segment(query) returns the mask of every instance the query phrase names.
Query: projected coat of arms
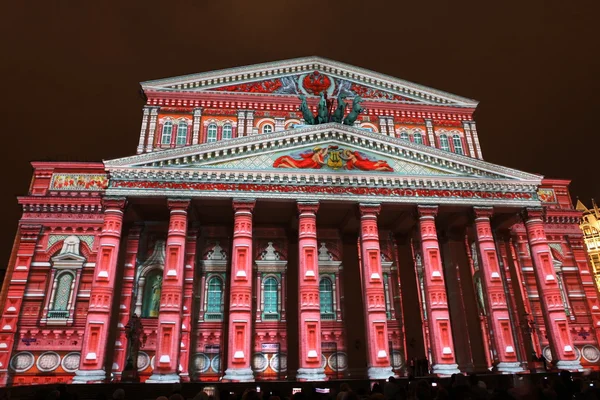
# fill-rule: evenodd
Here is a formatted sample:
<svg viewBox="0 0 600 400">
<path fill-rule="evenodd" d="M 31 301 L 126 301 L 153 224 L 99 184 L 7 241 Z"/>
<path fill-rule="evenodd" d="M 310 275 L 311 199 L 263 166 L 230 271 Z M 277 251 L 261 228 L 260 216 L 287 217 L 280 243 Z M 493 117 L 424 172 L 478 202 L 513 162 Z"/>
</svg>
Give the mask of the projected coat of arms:
<svg viewBox="0 0 600 400">
<path fill-rule="evenodd" d="M 315 169 L 329 168 L 334 170 L 343 169 L 348 170 L 377 171 L 394 172 L 393 168 L 384 160 L 376 160 L 362 152 L 348 148 L 344 148 L 335 145 L 331 145 L 326 147 L 316 147 L 310 150 L 288 155 L 284 155 L 277 158 L 273 163 L 273 167 L 280 168 Z"/>
</svg>

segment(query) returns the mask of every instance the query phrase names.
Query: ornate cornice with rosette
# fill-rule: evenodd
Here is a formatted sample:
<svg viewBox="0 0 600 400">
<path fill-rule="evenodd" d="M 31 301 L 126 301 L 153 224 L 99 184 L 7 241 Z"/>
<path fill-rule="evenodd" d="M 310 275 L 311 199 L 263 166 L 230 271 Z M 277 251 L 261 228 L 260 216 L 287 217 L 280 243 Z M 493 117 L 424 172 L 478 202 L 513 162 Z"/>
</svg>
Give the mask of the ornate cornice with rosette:
<svg viewBox="0 0 600 400">
<path fill-rule="evenodd" d="M 175 169 L 186 169 L 188 174 L 196 173 L 190 167 L 197 166 L 205 170 L 210 170 L 209 163 L 231 161 L 257 154 L 290 150 L 327 141 L 350 145 L 371 152 L 440 170 L 446 173 L 467 178 L 506 179 L 537 185 L 541 184 L 542 176 L 528 173 L 494 164 L 470 157 L 455 154 L 425 145 L 421 145 L 357 128 L 336 123 L 330 123 L 265 134 L 253 135 L 230 140 L 196 145 L 147 153 L 118 159 L 105 161 L 105 166 L 113 178 L 120 170 L 153 168 L 165 172 Z M 389 173 L 378 173 L 377 177 L 390 176 Z M 398 180 L 404 177 L 394 175 Z"/>
<path fill-rule="evenodd" d="M 431 104 L 473 108 L 477 106 L 477 101 L 452 94 L 358 67 L 320 57 L 306 57 L 259 64 L 189 75 L 143 82 L 141 84 L 143 90 L 154 91 L 185 92 L 210 90 L 221 86 L 225 86 L 311 72 L 317 70 L 328 75 L 375 88 Z"/>
</svg>

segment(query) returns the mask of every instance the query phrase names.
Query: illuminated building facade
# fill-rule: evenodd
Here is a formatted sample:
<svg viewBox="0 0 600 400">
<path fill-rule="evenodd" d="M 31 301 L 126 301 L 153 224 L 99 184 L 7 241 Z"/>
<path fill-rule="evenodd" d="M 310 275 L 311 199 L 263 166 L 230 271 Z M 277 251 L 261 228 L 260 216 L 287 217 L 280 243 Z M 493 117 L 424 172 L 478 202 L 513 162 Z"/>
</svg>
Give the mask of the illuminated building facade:
<svg viewBox="0 0 600 400">
<path fill-rule="evenodd" d="M 577 210 L 583 213 L 580 226 L 581 230 L 582 230 L 587 251 L 597 287 L 600 288 L 600 212 L 594 200 L 593 203 L 593 208 L 589 209 L 578 199 L 576 206 Z"/>
<path fill-rule="evenodd" d="M 1 296 L 0 347 L 0 382 L 5 385 L 62 382 L 92 382 L 123 379 L 128 353 L 128 324 L 135 313 L 143 323 L 137 369 L 144 382 L 282 380 L 317 380 L 356 377 L 382 378 L 407 374 L 416 360 L 428 359 L 433 374 L 489 370 L 505 373 L 528 370 L 534 353 L 554 360 L 556 367 L 574 370 L 599 367 L 600 304 L 578 224 L 581 213 L 573 208 L 568 191 L 568 183 L 484 162 L 473 115 L 477 102 L 327 59 L 311 57 L 141 83 L 146 97 L 136 155 L 98 163 L 34 162 L 30 193 L 17 199 L 24 208 Z"/>
</svg>

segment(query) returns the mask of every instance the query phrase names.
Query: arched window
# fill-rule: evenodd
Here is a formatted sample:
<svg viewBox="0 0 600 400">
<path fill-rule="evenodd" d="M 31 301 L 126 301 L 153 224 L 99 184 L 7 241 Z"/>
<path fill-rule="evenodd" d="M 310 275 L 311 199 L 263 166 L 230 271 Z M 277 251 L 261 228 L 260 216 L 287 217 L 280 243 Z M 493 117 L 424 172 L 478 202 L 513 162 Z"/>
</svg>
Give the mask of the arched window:
<svg viewBox="0 0 600 400">
<path fill-rule="evenodd" d="M 423 144 L 423 141 L 422 134 L 418 132 L 417 132 L 413 134 L 414 143 L 419 144 Z"/>
<path fill-rule="evenodd" d="M 233 139 L 232 138 L 232 125 L 230 124 L 225 124 L 223 127 L 222 135 L 222 139 L 225 140 Z"/>
<path fill-rule="evenodd" d="M 462 143 L 460 136 L 455 134 L 452 138 L 453 140 L 454 151 L 455 153 L 460 155 L 464 155 L 464 153 Z"/>
<path fill-rule="evenodd" d="M 207 298 L 206 315 L 206 319 L 222 319 L 223 289 L 223 283 L 221 279 L 213 276 L 208 282 L 207 289 Z"/>
<path fill-rule="evenodd" d="M 216 142 L 217 140 L 217 126 L 215 123 L 211 123 L 208 127 L 207 138 L 207 142 Z"/>
<path fill-rule="evenodd" d="M 445 134 L 443 134 L 439 136 L 440 148 L 441 150 L 450 151 L 449 143 L 448 138 Z"/>
<path fill-rule="evenodd" d="M 176 145 L 185 145 L 187 142 L 187 131 L 188 127 L 186 122 L 184 121 L 180 121 L 178 125 L 177 133 L 176 138 Z"/>
<path fill-rule="evenodd" d="M 173 127 L 172 122 L 169 120 L 164 123 L 162 132 L 161 141 L 162 144 L 170 144 L 172 139 L 172 133 Z"/>
<path fill-rule="evenodd" d="M 268 278 L 264 280 L 263 286 L 264 306 L 263 310 L 265 315 L 269 314 L 274 315 L 278 315 L 278 285 L 276 279 L 272 277 L 268 277 Z"/>
<path fill-rule="evenodd" d="M 273 132 L 273 126 L 269 124 L 265 124 L 262 129 L 262 133 L 269 133 Z"/>
<path fill-rule="evenodd" d="M 333 307 L 333 286 L 331 280 L 327 278 L 322 278 L 319 283 L 320 305 L 320 312 L 323 319 L 333 319 L 334 310 Z"/>
<path fill-rule="evenodd" d="M 53 304 L 51 306 L 51 311 L 67 311 L 71 294 L 72 283 L 74 278 L 72 274 L 67 272 L 63 272 L 57 276 L 56 281 L 56 286 L 54 294 Z"/>
<path fill-rule="evenodd" d="M 155 318 L 159 316 L 160 301 L 162 286 L 162 277 L 163 271 L 157 268 L 150 271 L 145 278 L 144 291 L 142 301 L 142 312 L 141 317 L 148 318 Z"/>
<path fill-rule="evenodd" d="M 401 132 L 400 137 L 400 139 L 409 141 L 409 136 L 407 132 Z"/>
</svg>

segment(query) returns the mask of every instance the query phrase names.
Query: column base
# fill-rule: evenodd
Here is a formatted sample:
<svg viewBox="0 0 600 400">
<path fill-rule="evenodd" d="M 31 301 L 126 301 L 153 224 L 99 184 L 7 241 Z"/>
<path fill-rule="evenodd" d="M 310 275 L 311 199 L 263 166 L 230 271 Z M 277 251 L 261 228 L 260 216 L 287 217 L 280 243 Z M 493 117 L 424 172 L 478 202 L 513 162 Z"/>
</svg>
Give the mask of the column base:
<svg viewBox="0 0 600 400">
<path fill-rule="evenodd" d="M 563 360 L 559 360 L 555 365 L 556 368 L 560 370 L 579 371 L 583 371 L 584 369 L 578 360 L 567 361 Z"/>
<path fill-rule="evenodd" d="M 153 373 L 148 380 L 144 381 L 147 383 L 179 383 L 180 379 L 179 375 L 175 373 L 165 374 Z"/>
<path fill-rule="evenodd" d="M 224 381 L 237 382 L 254 382 L 254 377 L 252 369 L 248 368 L 243 369 L 227 369 L 223 378 Z"/>
<path fill-rule="evenodd" d="M 432 373 L 441 376 L 449 376 L 456 373 L 459 374 L 462 372 L 458 369 L 458 364 L 436 364 L 432 366 Z"/>
<path fill-rule="evenodd" d="M 523 372 L 524 370 L 521 363 L 519 362 L 499 362 L 496 367 L 498 372 L 510 374 L 511 373 L 516 373 Z"/>
<path fill-rule="evenodd" d="M 300 368 L 297 373 L 296 380 L 301 381 L 326 381 L 326 376 L 323 368 Z"/>
<path fill-rule="evenodd" d="M 106 379 L 106 372 L 101 369 L 99 370 L 77 370 L 73 378 L 72 383 L 75 384 L 83 384 L 97 382 L 104 382 Z"/>
<path fill-rule="evenodd" d="M 369 379 L 378 380 L 386 380 L 395 375 L 391 366 L 389 367 L 369 367 L 367 372 L 368 376 Z"/>
</svg>

